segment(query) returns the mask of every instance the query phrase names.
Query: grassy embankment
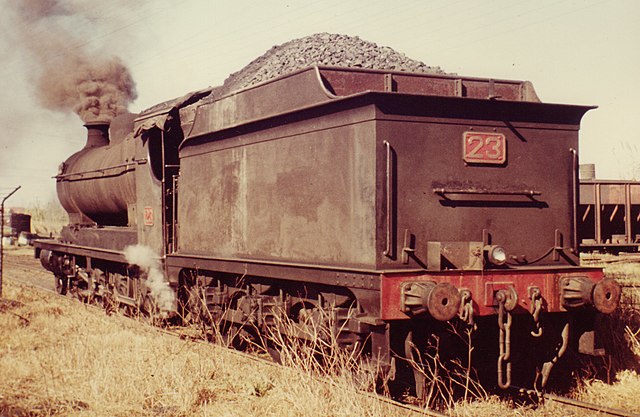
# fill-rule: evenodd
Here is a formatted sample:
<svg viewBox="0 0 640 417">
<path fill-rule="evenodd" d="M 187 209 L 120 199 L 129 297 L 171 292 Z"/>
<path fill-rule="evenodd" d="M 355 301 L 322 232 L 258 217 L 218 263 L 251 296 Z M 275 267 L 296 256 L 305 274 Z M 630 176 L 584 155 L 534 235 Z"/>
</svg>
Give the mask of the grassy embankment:
<svg viewBox="0 0 640 417">
<path fill-rule="evenodd" d="M 343 416 L 410 415 L 405 412 L 393 409 L 358 393 L 358 387 L 372 387 L 366 372 L 355 372 L 366 377 L 355 382 L 352 373 L 354 363 L 349 357 L 336 358 L 329 369 L 320 368 L 300 346 L 284 351 L 283 358 L 288 367 L 278 367 L 245 359 L 219 346 L 182 340 L 140 323 L 118 316 L 107 316 L 102 312 L 68 299 L 17 284 L 11 277 L 26 272 L 5 268 L 4 298 L 0 302 L 0 416 L 233 416 L 267 415 L 282 416 Z M 640 390 L 640 378 L 633 370 L 619 371 L 610 385 L 593 379 L 581 381 L 573 394 L 574 398 L 640 413 L 637 395 Z M 448 412 L 457 416 L 565 416 L 568 410 L 551 402 L 537 408 L 512 405 L 479 391 L 468 403 L 455 403 Z M 625 308 L 618 315 L 612 330 L 614 340 L 611 360 L 599 365 L 618 369 L 633 368 L 640 357 L 640 330 L 637 310 Z M 605 264 L 607 274 L 627 283 L 639 281 L 640 271 L 638 264 Z M 33 214 L 34 222 L 51 223 L 42 211 Z M 589 415 L 576 409 L 574 415 Z M 57 226 L 53 225 L 45 229 L 55 231 Z"/>
<path fill-rule="evenodd" d="M 69 299 L 64 299 L 37 289 L 18 285 L 8 279 L 5 286 L 4 297 L 0 302 L 0 416 L 220 416 L 276 415 L 281 416 L 343 415 L 347 416 L 401 415 L 374 400 L 358 395 L 355 386 L 335 380 L 334 385 L 319 382 L 309 375 L 293 369 L 274 366 L 246 359 L 215 345 L 182 340 L 140 323 L 118 316 L 107 316 L 102 312 Z"/>
<path fill-rule="evenodd" d="M 295 416 L 400 416 L 409 414 L 388 407 L 357 393 L 357 385 L 348 373 L 341 373 L 339 364 L 350 362 L 337 360 L 331 375 L 315 376 L 303 354 L 293 351 L 288 353 L 290 367 L 278 367 L 246 359 L 215 345 L 182 340 L 140 323 L 118 316 L 107 316 L 102 312 L 72 300 L 20 285 L 10 279 L 5 281 L 4 297 L 0 303 L 0 416 L 248 416 L 252 415 Z M 640 376 L 627 370 L 618 374 L 618 380 L 610 385 L 595 381 L 584 381 L 574 395 L 579 399 L 640 412 L 636 397 L 640 389 Z M 449 411 L 452 415 L 469 416 L 517 415 L 522 416 L 566 416 L 567 410 L 550 402 L 537 409 L 511 406 L 492 397 L 483 397 L 466 404 L 457 404 Z M 634 339 L 636 354 L 640 355 L 637 333 Z M 575 415 L 589 415 L 577 410 Z"/>
</svg>

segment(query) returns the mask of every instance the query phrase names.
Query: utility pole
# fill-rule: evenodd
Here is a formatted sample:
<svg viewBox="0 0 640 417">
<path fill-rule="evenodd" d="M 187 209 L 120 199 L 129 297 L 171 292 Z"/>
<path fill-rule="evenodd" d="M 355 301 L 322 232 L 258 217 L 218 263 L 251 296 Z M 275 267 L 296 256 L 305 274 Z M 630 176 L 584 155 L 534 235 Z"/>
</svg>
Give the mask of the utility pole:
<svg viewBox="0 0 640 417">
<path fill-rule="evenodd" d="M 3 198 L 0 207 L 0 268 L 0 299 L 3 295 L 3 267 L 4 247 L 3 243 L 4 239 L 4 222 L 5 224 L 4 215 L 4 207 L 5 201 L 21 188 L 21 186 L 16 187 L 16 188 Z"/>
</svg>

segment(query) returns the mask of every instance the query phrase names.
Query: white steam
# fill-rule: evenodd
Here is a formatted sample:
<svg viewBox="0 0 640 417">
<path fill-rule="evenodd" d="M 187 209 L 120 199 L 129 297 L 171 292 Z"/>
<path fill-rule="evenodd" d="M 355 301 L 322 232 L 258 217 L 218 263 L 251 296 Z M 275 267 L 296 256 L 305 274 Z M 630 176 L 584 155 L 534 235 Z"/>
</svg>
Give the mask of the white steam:
<svg viewBox="0 0 640 417">
<path fill-rule="evenodd" d="M 171 310 L 175 303 L 175 296 L 161 269 L 159 260 L 156 254 L 150 247 L 142 245 L 134 245 L 125 247 L 124 253 L 128 263 L 139 267 L 143 276 L 147 275 L 146 283 L 151 295 L 159 309 L 164 310 Z"/>
</svg>

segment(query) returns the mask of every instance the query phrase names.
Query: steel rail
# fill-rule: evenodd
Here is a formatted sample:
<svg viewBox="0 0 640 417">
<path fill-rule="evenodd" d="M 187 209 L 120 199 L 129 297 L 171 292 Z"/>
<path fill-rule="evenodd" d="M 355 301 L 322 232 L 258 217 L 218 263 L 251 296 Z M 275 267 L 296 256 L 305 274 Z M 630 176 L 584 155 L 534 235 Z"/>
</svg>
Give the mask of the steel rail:
<svg viewBox="0 0 640 417">
<path fill-rule="evenodd" d="M 512 387 L 522 393 L 549 401 L 557 402 L 558 403 L 596 412 L 612 416 L 623 417 L 640 417 L 640 414 L 635 413 L 628 411 L 609 407 L 596 404 L 573 399 L 566 397 L 534 390 L 516 387 Z"/>
<path fill-rule="evenodd" d="M 392 406 L 416 413 L 424 416 L 435 417 L 450 417 L 450 415 L 441 413 L 434 410 L 428 408 L 415 406 L 408 404 L 403 403 L 388 397 L 366 391 L 360 391 L 361 395 L 369 397 Z"/>
<path fill-rule="evenodd" d="M 545 399 L 549 401 L 553 401 L 559 403 L 597 412 L 613 416 L 626 417 L 640 417 L 640 414 L 633 413 L 628 411 L 608 407 L 564 397 L 546 393 L 542 393 L 541 396 Z"/>
</svg>

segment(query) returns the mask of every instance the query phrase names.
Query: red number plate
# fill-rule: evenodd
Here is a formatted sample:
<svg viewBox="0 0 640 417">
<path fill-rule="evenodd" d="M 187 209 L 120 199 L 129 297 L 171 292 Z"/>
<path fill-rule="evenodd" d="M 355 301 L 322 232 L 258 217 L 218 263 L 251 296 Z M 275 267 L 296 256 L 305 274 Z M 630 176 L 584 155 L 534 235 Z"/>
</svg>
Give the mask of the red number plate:
<svg viewBox="0 0 640 417">
<path fill-rule="evenodd" d="M 506 160 L 506 140 L 505 135 L 496 133 L 470 132 L 464 132 L 463 137 L 464 161 L 468 163 L 493 164 L 503 164 Z"/>
</svg>

